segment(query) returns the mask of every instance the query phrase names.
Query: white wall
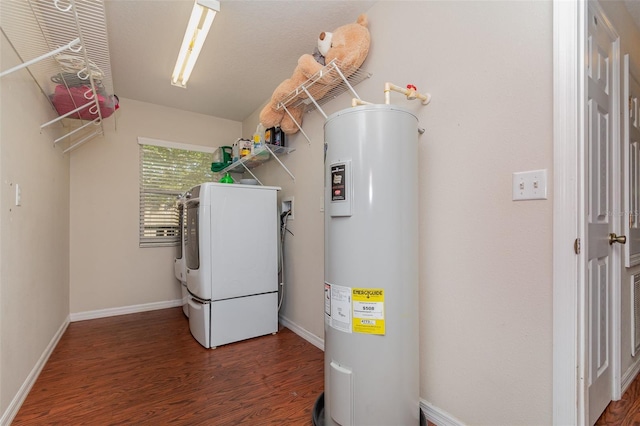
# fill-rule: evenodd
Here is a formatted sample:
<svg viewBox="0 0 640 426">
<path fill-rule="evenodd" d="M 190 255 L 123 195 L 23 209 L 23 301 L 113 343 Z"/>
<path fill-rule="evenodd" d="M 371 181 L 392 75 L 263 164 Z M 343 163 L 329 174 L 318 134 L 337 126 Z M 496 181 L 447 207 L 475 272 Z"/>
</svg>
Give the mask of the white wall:
<svg viewBox="0 0 640 426">
<path fill-rule="evenodd" d="M 56 129 L 40 132 L 40 125 L 52 119 L 56 115 L 26 70 L 21 70 L 0 79 L 0 400 L 0 423 L 4 422 L 11 411 L 26 393 L 21 388 L 54 337 L 66 323 L 69 309 L 69 157 L 62 154 L 62 148 L 53 148 L 53 139 L 59 135 Z M 1 69 L 5 70 L 19 63 L 6 39 L 1 37 Z M 22 206 L 15 206 L 15 184 L 21 185 Z"/>
<path fill-rule="evenodd" d="M 241 135 L 241 123 L 121 98 L 121 108 L 117 113 L 117 132 L 110 121 L 104 139 L 90 143 L 71 153 L 71 182 L 70 212 L 71 224 L 70 249 L 70 309 L 72 314 L 144 304 L 171 301 L 181 298 L 180 288 L 173 274 L 173 259 L 176 251 L 173 247 L 139 248 L 139 153 L 138 136 L 197 145 L 220 146 L 234 141 Z"/>
<path fill-rule="evenodd" d="M 552 183 L 552 2 L 526 1 L 431 1 L 427 2 L 380 2 L 368 12 L 373 45 L 363 67 L 374 76 L 356 87 L 362 99 L 382 103 L 385 80 L 402 86 L 411 83 L 434 96 L 431 104 L 425 107 L 392 93 L 392 102 L 415 112 L 426 131 L 416 148 L 420 166 L 420 281 L 420 356 L 421 398 L 466 424 L 540 425 L 552 423 L 552 187 L 547 200 L 519 202 L 511 201 L 512 172 L 547 168 Z M 288 291 L 283 317 L 322 339 L 323 335 L 323 215 L 319 208 L 323 190 L 323 118 L 316 111 L 304 117 L 304 128 L 312 140 L 310 147 L 300 134 L 290 138 L 297 151 L 282 159 L 296 176 L 295 184 L 273 162 L 256 171 L 269 184 L 283 185 L 282 195 L 295 195 L 296 218 L 290 225 L 295 235 L 288 237 L 287 258 Z M 345 95 L 325 105 L 327 114 L 349 106 L 350 96 Z M 255 127 L 255 116 L 242 123 L 249 134 Z M 362 243 L 369 250 L 382 250 L 373 239 Z"/>
</svg>

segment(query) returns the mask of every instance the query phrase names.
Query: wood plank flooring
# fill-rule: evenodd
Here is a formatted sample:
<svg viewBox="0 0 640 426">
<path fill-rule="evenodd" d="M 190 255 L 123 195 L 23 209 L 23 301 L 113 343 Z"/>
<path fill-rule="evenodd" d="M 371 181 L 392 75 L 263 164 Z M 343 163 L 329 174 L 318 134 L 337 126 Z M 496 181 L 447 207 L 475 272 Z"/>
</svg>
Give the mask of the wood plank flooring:
<svg viewBox="0 0 640 426">
<path fill-rule="evenodd" d="M 71 323 L 52 354 L 12 424 L 17 425 L 155 425 L 165 424 L 186 425 L 312 425 L 311 412 L 316 399 L 324 389 L 323 352 L 282 326 L 277 335 L 269 335 L 208 350 L 199 345 L 191 336 L 181 307 L 114 317 Z M 636 377 L 620 400 L 611 403 L 597 422 L 597 426 L 640 425 L 640 377 Z"/>
<path fill-rule="evenodd" d="M 13 425 L 157 425 L 169 423 L 179 425 L 312 425 L 311 414 L 314 402 L 324 389 L 323 352 L 282 326 L 279 333 L 222 346 L 210 351 L 202 347 L 189 334 L 188 323 L 180 307 L 114 317 L 71 323 L 55 349 L 14 420 Z"/>
<path fill-rule="evenodd" d="M 595 426 L 623 426 L 640 425 L 640 376 L 639 374 L 629 386 L 619 401 L 612 401 L 608 406 L 605 411 L 597 421 Z"/>
</svg>

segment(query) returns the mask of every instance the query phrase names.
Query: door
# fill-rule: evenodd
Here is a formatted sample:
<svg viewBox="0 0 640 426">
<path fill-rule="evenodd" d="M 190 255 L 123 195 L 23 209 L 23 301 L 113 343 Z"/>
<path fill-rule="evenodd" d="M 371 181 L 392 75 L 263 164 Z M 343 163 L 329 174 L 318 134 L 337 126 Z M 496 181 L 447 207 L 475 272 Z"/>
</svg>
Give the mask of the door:
<svg viewBox="0 0 640 426">
<path fill-rule="evenodd" d="M 626 102 L 626 113 L 624 117 L 624 143 L 623 141 L 625 171 L 624 175 L 625 183 L 624 195 L 625 199 L 625 208 L 624 223 L 627 240 L 625 255 L 625 266 L 629 268 L 640 265 L 640 85 L 637 72 L 631 69 L 629 54 L 624 56 L 624 91 L 623 98 Z"/>
<path fill-rule="evenodd" d="M 587 357 L 588 415 L 589 424 L 594 424 L 611 400 L 613 395 L 614 340 L 612 336 L 615 305 L 613 301 L 614 289 L 619 287 L 619 246 L 609 242 L 610 234 L 615 233 L 617 227 L 615 211 L 619 211 L 619 180 L 616 173 L 619 168 L 616 155 L 616 145 L 619 141 L 617 106 L 619 99 L 617 37 L 598 7 L 590 2 L 588 12 L 587 61 L 587 125 L 585 155 L 586 165 L 586 208 L 587 246 L 586 275 Z"/>
<path fill-rule="evenodd" d="M 621 216 L 626 237 L 624 266 L 621 270 L 622 284 L 621 299 L 630 303 L 622 303 L 621 322 L 622 343 L 621 348 L 621 371 L 628 371 L 635 367 L 640 351 L 640 225 L 639 221 L 640 199 L 640 83 L 638 69 L 630 55 L 626 54 L 623 59 L 623 81 L 622 114 L 623 120 L 622 159 L 624 167 L 622 178 L 624 183 L 623 196 L 625 204 L 624 212 Z"/>
</svg>

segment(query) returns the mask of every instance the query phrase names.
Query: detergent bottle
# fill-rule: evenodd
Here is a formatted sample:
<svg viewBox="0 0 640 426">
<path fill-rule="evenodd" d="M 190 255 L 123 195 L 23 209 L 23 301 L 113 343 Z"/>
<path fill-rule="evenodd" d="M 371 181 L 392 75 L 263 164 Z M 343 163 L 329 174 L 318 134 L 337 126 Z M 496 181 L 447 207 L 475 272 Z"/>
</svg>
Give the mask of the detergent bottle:
<svg viewBox="0 0 640 426">
<path fill-rule="evenodd" d="M 260 123 L 259 123 L 253 136 L 253 139 L 252 154 L 256 153 L 263 149 L 264 145 L 265 137 L 265 127 Z"/>
</svg>

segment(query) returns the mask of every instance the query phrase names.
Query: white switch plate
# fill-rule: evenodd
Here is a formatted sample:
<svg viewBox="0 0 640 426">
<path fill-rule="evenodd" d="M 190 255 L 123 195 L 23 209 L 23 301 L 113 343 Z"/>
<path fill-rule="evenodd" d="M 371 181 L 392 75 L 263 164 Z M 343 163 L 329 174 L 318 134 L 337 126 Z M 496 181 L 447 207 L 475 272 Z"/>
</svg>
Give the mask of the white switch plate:
<svg viewBox="0 0 640 426">
<path fill-rule="evenodd" d="M 15 204 L 16 206 L 20 206 L 21 204 L 21 189 L 19 185 L 20 184 L 15 184 Z"/>
<path fill-rule="evenodd" d="M 534 200 L 547 199 L 547 172 L 546 168 L 541 170 L 537 170 L 513 173 L 512 181 L 513 187 L 513 201 L 528 200 Z"/>
</svg>

